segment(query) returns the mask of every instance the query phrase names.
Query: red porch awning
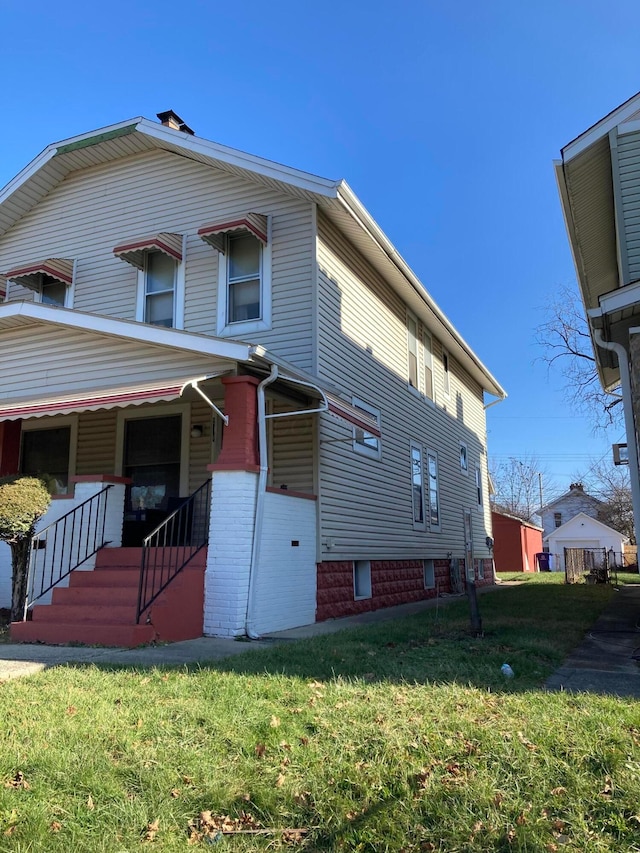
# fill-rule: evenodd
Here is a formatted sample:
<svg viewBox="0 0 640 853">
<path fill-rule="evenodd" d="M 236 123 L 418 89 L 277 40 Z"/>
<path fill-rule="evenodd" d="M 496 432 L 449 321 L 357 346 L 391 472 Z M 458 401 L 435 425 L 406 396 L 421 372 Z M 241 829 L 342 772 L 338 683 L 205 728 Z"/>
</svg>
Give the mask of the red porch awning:
<svg viewBox="0 0 640 853">
<path fill-rule="evenodd" d="M 139 269 L 144 269 L 144 256 L 146 251 L 159 251 L 178 261 L 182 261 L 182 235 L 167 232 L 163 232 L 152 236 L 129 241 L 119 245 L 113 249 L 114 255 Z"/>
<path fill-rule="evenodd" d="M 246 213 L 242 217 L 205 225 L 198 230 L 198 235 L 206 242 L 220 252 L 224 252 L 225 244 L 224 235 L 231 232 L 244 231 L 252 234 L 265 245 L 268 241 L 267 232 L 267 217 L 261 214 L 251 213 Z"/>
</svg>

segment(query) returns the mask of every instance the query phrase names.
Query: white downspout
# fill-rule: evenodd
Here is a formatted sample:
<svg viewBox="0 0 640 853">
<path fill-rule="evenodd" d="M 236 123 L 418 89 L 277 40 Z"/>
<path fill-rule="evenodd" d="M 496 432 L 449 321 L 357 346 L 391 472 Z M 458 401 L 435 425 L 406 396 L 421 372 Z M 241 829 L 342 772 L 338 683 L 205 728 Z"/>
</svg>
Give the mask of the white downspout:
<svg viewBox="0 0 640 853">
<path fill-rule="evenodd" d="M 623 401 L 623 407 L 628 450 L 633 511 L 636 537 L 640 536 L 640 484 L 638 462 L 638 451 L 634 415 L 633 411 L 629 362 L 627 350 L 621 344 L 603 340 L 601 329 L 595 329 L 593 338 L 600 347 L 615 352 L 618 358 Z"/>
<path fill-rule="evenodd" d="M 259 635 L 253 630 L 255 603 L 255 580 L 260 552 L 260 546 L 264 509 L 264 501 L 268 471 L 268 461 L 266 423 L 265 388 L 278 379 L 278 369 L 277 365 L 272 365 L 270 375 L 260 382 L 257 388 L 257 406 L 259 457 L 260 466 L 257 490 L 251 560 L 249 574 L 245 628 L 247 636 L 251 639 L 260 639 Z"/>
</svg>

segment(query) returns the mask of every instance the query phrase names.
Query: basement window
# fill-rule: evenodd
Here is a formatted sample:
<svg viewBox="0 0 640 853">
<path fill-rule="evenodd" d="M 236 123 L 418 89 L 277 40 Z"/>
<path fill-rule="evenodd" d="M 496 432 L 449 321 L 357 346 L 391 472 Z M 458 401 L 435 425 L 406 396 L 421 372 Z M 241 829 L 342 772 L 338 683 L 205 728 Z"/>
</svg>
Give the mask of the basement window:
<svg viewBox="0 0 640 853">
<path fill-rule="evenodd" d="M 370 561 L 366 560 L 356 560 L 354 563 L 353 573 L 354 591 L 354 600 L 361 600 L 372 598 L 371 575 L 371 568 Z"/>
</svg>

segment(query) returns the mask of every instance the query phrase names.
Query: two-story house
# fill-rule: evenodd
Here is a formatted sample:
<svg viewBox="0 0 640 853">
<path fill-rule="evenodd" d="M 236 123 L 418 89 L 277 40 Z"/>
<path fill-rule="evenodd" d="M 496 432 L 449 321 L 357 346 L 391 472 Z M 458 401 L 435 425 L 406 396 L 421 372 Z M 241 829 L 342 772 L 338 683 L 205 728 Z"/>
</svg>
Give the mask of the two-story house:
<svg viewBox="0 0 640 853">
<path fill-rule="evenodd" d="M 15 639 L 123 644 L 200 635 L 250 636 L 448 592 L 465 573 L 478 583 L 492 582 L 491 523 L 488 495 L 485 394 L 504 397 L 502 388 L 454 328 L 345 182 L 327 180 L 198 138 L 173 112 L 159 114 L 160 123 L 138 118 L 52 144 L 0 192 L 0 285 L 5 292 L 0 317 L 0 473 L 44 474 L 56 494 L 33 553 L 29 621 L 12 626 Z M 0 554 L 0 588 L 6 605 L 9 570 L 7 553 Z"/>
<path fill-rule="evenodd" d="M 596 519 L 603 502 L 584 491 L 583 483 L 572 483 L 568 491 L 544 506 L 540 512 L 543 530 L 543 538 L 549 536 L 554 530 L 559 528 L 580 513 Z"/>
</svg>

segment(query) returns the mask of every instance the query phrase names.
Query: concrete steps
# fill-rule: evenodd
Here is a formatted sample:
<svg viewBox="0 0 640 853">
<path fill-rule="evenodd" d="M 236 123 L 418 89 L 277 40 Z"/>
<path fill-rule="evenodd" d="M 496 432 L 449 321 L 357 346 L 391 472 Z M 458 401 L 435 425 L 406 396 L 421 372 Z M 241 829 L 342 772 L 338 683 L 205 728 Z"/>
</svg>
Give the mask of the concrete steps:
<svg viewBox="0 0 640 853">
<path fill-rule="evenodd" d="M 105 548 L 98 551 L 94 571 L 74 571 L 69 578 L 69 586 L 57 588 L 53 591 L 51 604 L 33 606 L 31 621 L 11 623 L 11 639 L 16 642 L 36 642 L 50 644 L 66 644 L 71 643 L 120 647 L 133 647 L 155 641 L 175 641 L 200 637 L 203 631 L 204 573 L 206 562 L 206 549 L 202 549 L 176 577 L 142 616 L 140 624 L 136 624 L 136 615 L 142 548 Z M 173 549 L 156 549 L 153 555 L 159 568 L 170 563 Z"/>
</svg>

